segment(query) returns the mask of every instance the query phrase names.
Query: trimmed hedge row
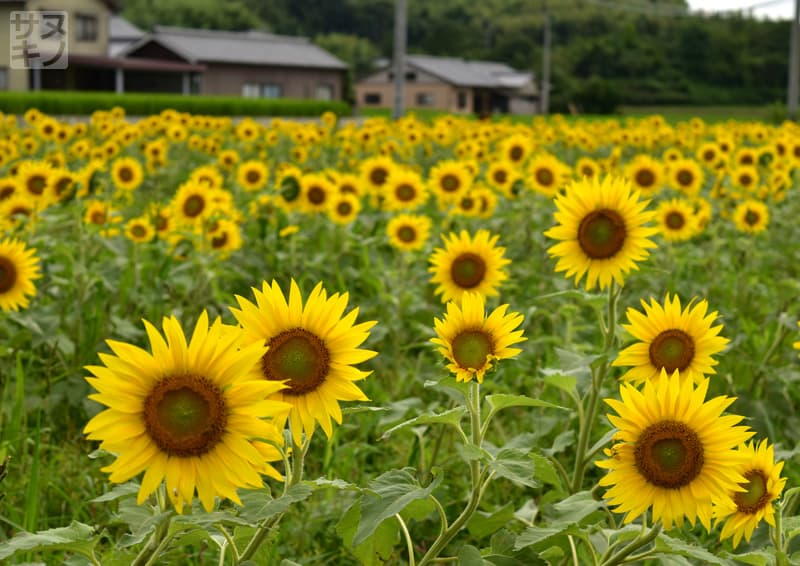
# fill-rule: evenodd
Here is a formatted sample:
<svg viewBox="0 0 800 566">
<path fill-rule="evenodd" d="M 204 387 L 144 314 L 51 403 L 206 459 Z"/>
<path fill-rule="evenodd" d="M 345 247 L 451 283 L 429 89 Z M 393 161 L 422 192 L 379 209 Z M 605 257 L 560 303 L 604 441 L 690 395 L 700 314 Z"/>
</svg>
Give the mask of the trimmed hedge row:
<svg viewBox="0 0 800 566">
<path fill-rule="evenodd" d="M 128 115 L 140 116 L 156 114 L 166 109 L 203 115 L 254 116 L 318 116 L 328 110 L 340 116 L 351 114 L 351 109 L 347 102 L 292 99 L 254 99 L 226 96 L 211 96 L 170 94 L 89 92 L 65 91 L 10 92 L 0 92 L 0 111 L 11 114 L 21 114 L 33 107 L 47 114 L 62 115 L 87 115 L 97 110 L 107 110 L 116 106 L 124 108 Z"/>
</svg>

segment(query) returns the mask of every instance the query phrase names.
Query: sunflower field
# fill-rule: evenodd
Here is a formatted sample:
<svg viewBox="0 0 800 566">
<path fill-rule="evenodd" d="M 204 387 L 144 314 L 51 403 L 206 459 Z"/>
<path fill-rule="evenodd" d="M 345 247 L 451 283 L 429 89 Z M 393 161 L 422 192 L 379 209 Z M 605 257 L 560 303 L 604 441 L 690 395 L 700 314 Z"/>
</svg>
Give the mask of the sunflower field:
<svg viewBox="0 0 800 566">
<path fill-rule="evenodd" d="M 671 124 L 658 115 L 640 119 L 483 121 L 459 117 L 341 120 L 330 112 L 310 121 L 239 119 L 166 111 L 134 121 L 117 107 L 65 123 L 36 110 L 0 118 L 0 562 L 83 565 L 408 564 L 523 565 L 714 564 L 787 565 L 800 563 L 800 303 L 800 126 L 734 121 L 710 125 L 699 118 Z"/>
</svg>

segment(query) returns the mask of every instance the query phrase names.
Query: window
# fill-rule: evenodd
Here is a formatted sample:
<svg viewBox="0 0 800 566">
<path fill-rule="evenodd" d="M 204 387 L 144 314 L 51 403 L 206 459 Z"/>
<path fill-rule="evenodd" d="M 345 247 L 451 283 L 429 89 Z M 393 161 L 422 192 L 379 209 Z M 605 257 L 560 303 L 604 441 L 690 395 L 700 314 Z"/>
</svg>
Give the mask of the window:
<svg viewBox="0 0 800 566">
<path fill-rule="evenodd" d="M 79 41 L 96 41 L 98 37 L 98 20 L 95 15 L 76 14 L 75 18 L 76 30 L 76 39 Z"/>
<path fill-rule="evenodd" d="M 411 82 L 415 81 L 417 77 L 416 72 L 412 71 L 409 71 L 405 73 L 405 80 Z"/>
<path fill-rule="evenodd" d="M 462 109 L 466 108 L 467 104 L 467 93 L 464 91 L 459 91 L 458 94 L 457 98 L 458 108 Z"/>
<path fill-rule="evenodd" d="M 260 95 L 260 86 L 256 83 L 244 83 L 242 86 L 242 96 L 246 98 L 258 98 Z"/>
<path fill-rule="evenodd" d="M 276 84 L 270 83 L 266 83 L 261 85 L 261 96 L 264 98 L 280 98 L 282 95 L 282 90 L 281 86 Z"/>
<path fill-rule="evenodd" d="M 333 100 L 333 85 L 325 83 L 327 84 L 318 84 L 316 87 L 315 98 L 318 100 Z"/>
<path fill-rule="evenodd" d="M 424 92 L 418 92 L 415 99 L 417 105 L 422 106 L 432 106 L 434 103 L 434 97 L 432 93 Z"/>
<path fill-rule="evenodd" d="M 381 104 L 382 100 L 381 93 L 369 92 L 364 94 L 364 103 L 367 104 L 376 105 Z"/>
<path fill-rule="evenodd" d="M 8 90 L 8 69 L 5 67 L 0 67 L 0 90 Z"/>
</svg>

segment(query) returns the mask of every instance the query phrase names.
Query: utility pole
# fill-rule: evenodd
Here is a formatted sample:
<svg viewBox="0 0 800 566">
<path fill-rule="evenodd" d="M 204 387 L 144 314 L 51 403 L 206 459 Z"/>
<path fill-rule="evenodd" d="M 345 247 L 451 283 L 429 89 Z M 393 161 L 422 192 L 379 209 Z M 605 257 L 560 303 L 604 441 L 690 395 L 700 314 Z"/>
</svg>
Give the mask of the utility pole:
<svg viewBox="0 0 800 566">
<path fill-rule="evenodd" d="M 795 0 L 795 9 L 791 27 L 791 42 L 788 74 L 787 111 L 789 119 L 794 120 L 797 118 L 798 101 L 798 93 L 800 89 L 800 4 L 800 0 Z"/>
<path fill-rule="evenodd" d="M 546 2 L 544 5 L 544 21 L 543 44 L 542 76 L 541 81 L 540 104 L 540 113 L 544 115 L 549 113 L 550 68 L 551 64 L 551 21 Z"/>
<path fill-rule="evenodd" d="M 407 0 L 395 0 L 394 43 L 393 63 L 394 73 L 394 101 L 393 118 L 396 120 L 401 118 L 404 113 L 404 96 L 405 68 L 407 25 Z"/>
</svg>

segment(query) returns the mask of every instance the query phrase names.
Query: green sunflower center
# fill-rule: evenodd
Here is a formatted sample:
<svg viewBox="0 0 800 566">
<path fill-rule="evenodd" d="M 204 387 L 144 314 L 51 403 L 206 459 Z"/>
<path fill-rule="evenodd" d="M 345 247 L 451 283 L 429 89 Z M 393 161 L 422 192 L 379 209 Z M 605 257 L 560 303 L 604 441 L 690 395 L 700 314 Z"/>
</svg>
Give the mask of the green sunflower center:
<svg viewBox="0 0 800 566">
<path fill-rule="evenodd" d="M 245 177 L 247 184 L 254 185 L 260 182 L 261 178 L 261 175 L 259 171 L 251 169 L 246 172 Z"/>
<path fill-rule="evenodd" d="M 662 421 L 646 428 L 640 435 L 635 445 L 634 452 L 635 464 L 638 471 L 650 484 L 667 489 L 678 489 L 691 483 L 701 472 L 704 462 L 704 452 L 702 443 L 695 431 L 683 423 L 675 421 Z"/>
<path fill-rule="evenodd" d="M 382 186 L 385 182 L 388 176 L 388 172 L 384 168 L 380 167 L 377 167 L 370 172 L 370 179 L 373 184 L 377 186 Z"/>
<path fill-rule="evenodd" d="M 192 195 L 183 203 L 183 211 L 186 216 L 190 218 L 193 218 L 200 215 L 205 207 L 205 199 L 199 195 Z"/>
<path fill-rule="evenodd" d="M 685 226 L 686 222 L 685 217 L 681 212 L 675 211 L 671 211 L 666 215 L 665 222 L 666 226 L 672 230 L 679 230 Z"/>
<path fill-rule="evenodd" d="M 325 190 L 318 186 L 312 186 L 309 190 L 307 195 L 308 201 L 314 205 L 320 205 L 325 202 L 326 198 L 326 194 Z"/>
<path fill-rule="evenodd" d="M 460 182 L 457 176 L 450 174 L 445 174 L 442 178 L 440 182 L 441 188 L 446 192 L 454 192 L 458 190 L 460 186 Z"/>
<path fill-rule="evenodd" d="M 300 187 L 298 181 L 293 177 L 287 177 L 282 184 L 281 197 L 287 202 L 291 202 L 295 201 L 298 197 L 300 192 Z"/>
<path fill-rule="evenodd" d="M 125 183 L 130 182 L 134 177 L 133 173 L 131 169 L 127 167 L 121 167 L 118 172 L 118 176 L 121 181 Z"/>
<path fill-rule="evenodd" d="M 17 279 L 17 268 L 13 261 L 6 257 L 0 255 L 0 294 L 6 293 L 14 287 Z"/>
<path fill-rule="evenodd" d="M 756 212 L 752 210 L 747 210 L 746 215 L 745 213 L 744 219 L 745 223 L 751 226 L 756 225 L 760 219 L 760 215 Z"/>
<path fill-rule="evenodd" d="M 546 168 L 540 168 L 535 172 L 535 177 L 538 183 L 544 186 L 550 186 L 554 180 L 554 176 L 553 172 Z"/>
<path fill-rule="evenodd" d="M 676 370 L 683 371 L 689 366 L 693 359 L 695 354 L 695 346 L 694 341 L 691 336 L 680 330 L 676 329 L 672 329 L 661 332 L 651 343 L 649 349 L 649 355 L 652 365 L 659 370 L 664 369 L 670 374 Z"/>
<path fill-rule="evenodd" d="M 42 175 L 37 174 L 30 177 L 27 182 L 27 188 L 30 193 L 37 195 L 41 195 L 43 192 L 47 184 L 47 179 Z"/>
<path fill-rule="evenodd" d="M 144 401 L 144 415 L 145 427 L 149 436 L 162 451 L 172 456 L 185 457 L 200 456 L 210 451 L 221 439 L 226 429 L 228 415 L 224 397 L 218 387 L 206 378 L 190 374 L 182 374 L 162 379 L 153 389 Z"/>
<path fill-rule="evenodd" d="M 262 370 L 267 380 L 280 381 L 287 381 L 288 389 L 283 392 L 288 395 L 301 395 L 316 389 L 326 380 L 330 367 L 330 358 L 328 350 L 322 340 L 311 332 L 301 328 L 295 328 L 281 333 L 271 339 L 268 345 L 269 349 L 262 358 Z"/>
<path fill-rule="evenodd" d="M 581 221 L 578 228 L 578 243 L 587 256 L 593 259 L 606 259 L 614 256 L 623 248 L 627 233 L 624 220 L 618 212 L 608 209 L 601 209 L 589 213 Z"/>
<path fill-rule="evenodd" d="M 767 478 L 761 470 L 753 469 L 744 474 L 747 484 L 740 484 L 747 490 L 743 492 L 736 492 L 734 496 L 734 500 L 740 513 L 754 514 L 768 504 L 771 498 L 767 486 Z"/>
<path fill-rule="evenodd" d="M 685 187 L 691 185 L 694 179 L 692 172 L 687 170 L 682 170 L 677 173 L 676 178 L 679 184 Z"/>
<path fill-rule="evenodd" d="M 468 330 L 461 333 L 454 338 L 452 342 L 452 351 L 454 360 L 460 367 L 470 369 L 481 369 L 487 361 L 487 357 L 494 353 L 493 339 L 482 330 Z"/>
<path fill-rule="evenodd" d="M 415 241 L 417 236 L 416 235 L 416 230 L 410 226 L 406 225 L 399 228 L 396 233 L 398 239 L 406 243 Z"/>
<path fill-rule="evenodd" d="M 138 224 L 131 227 L 131 234 L 136 238 L 142 238 L 146 236 L 147 232 L 146 228 Z"/>
<path fill-rule="evenodd" d="M 452 281 L 459 287 L 463 289 L 471 289 L 478 286 L 484 279 L 487 269 L 484 259 L 478 255 L 470 252 L 466 252 L 461 254 L 452 261 L 450 272 Z"/>
<path fill-rule="evenodd" d="M 647 169 L 643 169 L 636 172 L 635 178 L 637 185 L 644 188 L 649 188 L 654 184 L 655 180 L 655 176 L 651 170 Z"/>
<path fill-rule="evenodd" d="M 406 202 L 410 201 L 414 199 L 416 195 L 416 191 L 414 187 L 407 183 L 402 183 L 395 188 L 395 196 L 399 201 Z"/>
</svg>

